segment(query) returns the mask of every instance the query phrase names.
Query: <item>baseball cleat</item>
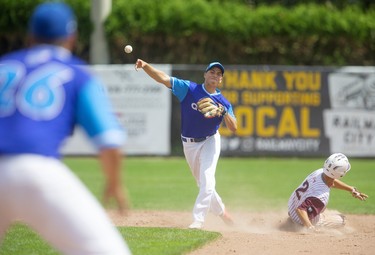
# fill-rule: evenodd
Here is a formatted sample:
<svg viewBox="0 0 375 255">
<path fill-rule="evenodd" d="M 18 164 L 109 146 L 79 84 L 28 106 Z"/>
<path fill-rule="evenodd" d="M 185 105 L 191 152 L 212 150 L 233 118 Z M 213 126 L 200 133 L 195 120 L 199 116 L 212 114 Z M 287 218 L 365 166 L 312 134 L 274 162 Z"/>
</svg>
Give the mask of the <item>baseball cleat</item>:
<svg viewBox="0 0 375 255">
<path fill-rule="evenodd" d="M 203 223 L 198 221 L 194 221 L 190 226 L 189 224 L 189 228 L 192 229 L 201 229 L 203 225 Z"/>
</svg>

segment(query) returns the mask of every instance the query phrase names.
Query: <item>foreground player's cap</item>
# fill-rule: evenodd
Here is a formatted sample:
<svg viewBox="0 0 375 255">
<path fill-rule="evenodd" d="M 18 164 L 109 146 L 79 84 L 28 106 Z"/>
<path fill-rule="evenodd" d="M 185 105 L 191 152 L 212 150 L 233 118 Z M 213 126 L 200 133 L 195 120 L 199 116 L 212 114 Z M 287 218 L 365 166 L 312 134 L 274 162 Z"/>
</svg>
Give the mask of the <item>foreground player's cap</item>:
<svg viewBox="0 0 375 255">
<path fill-rule="evenodd" d="M 47 2 L 37 6 L 34 11 L 30 19 L 29 24 L 29 33 L 35 37 L 39 39 L 51 40 L 58 39 L 63 39 L 75 33 L 77 29 L 77 24 L 75 15 L 71 8 L 67 5 L 61 2 Z"/>
<path fill-rule="evenodd" d="M 206 69 L 206 72 L 213 68 L 214 67 L 218 67 L 222 72 L 223 75 L 224 73 L 224 68 L 222 64 L 218 62 L 213 62 L 211 63 L 210 63 Z"/>
</svg>

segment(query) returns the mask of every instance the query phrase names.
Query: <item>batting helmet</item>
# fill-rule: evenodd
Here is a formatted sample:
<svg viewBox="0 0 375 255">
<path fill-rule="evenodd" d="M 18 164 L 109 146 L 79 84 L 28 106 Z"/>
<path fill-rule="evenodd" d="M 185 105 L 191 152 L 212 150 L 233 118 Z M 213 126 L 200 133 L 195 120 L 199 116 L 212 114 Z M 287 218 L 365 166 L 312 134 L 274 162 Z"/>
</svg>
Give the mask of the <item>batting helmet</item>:
<svg viewBox="0 0 375 255">
<path fill-rule="evenodd" d="M 340 153 L 335 153 L 328 157 L 324 164 L 323 169 L 325 174 L 330 177 L 335 179 L 339 179 L 341 178 L 350 170 L 351 166 L 348 159 L 344 154 Z"/>
</svg>

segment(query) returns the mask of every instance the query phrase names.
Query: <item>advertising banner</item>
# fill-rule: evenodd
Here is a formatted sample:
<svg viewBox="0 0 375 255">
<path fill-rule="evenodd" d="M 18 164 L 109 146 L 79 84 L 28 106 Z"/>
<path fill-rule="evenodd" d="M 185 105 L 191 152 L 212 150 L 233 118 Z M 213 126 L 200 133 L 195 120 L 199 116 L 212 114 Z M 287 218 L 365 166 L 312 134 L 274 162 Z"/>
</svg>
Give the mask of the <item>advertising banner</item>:
<svg viewBox="0 0 375 255">
<path fill-rule="evenodd" d="M 171 93 L 165 86 L 158 84 L 148 76 L 141 70 L 136 72 L 133 65 L 93 65 L 92 69 L 104 83 L 108 94 L 115 112 L 123 126 L 127 132 L 127 142 L 123 149 L 124 153 L 128 155 L 169 155 L 170 151 Z M 63 150 L 64 155 L 89 155 L 95 153 L 95 149 L 89 142 L 81 130 L 77 129 L 73 137 L 69 139 Z M 171 69 L 170 65 L 155 65 L 155 67 L 169 74 L 171 73 Z"/>
<path fill-rule="evenodd" d="M 375 68 L 349 68 L 347 67 L 330 74 L 328 79 L 329 97 L 331 103 L 331 107 L 323 111 L 325 134 L 330 140 L 331 151 L 339 151 L 351 156 L 375 156 Z"/>
<path fill-rule="evenodd" d="M 327 94 L 326 74 L 317 70 L 310 70 L 269 67 L 262 69 L 239 68 L 226 70 L 222 87 L 222 92 L 233 105 L 238 124 L 237 134 L 233 135 L 224 127 L 220 130 L 223 137 L 223 151 L 228 153 L 235 152 L 242 155 L 256 154 L 269 155 L 320 155 L 324 151 L 328 152 L 327 140 L 322 132 L 323 124 L 321 111 L 329 105 L 322 95 Z"/>
<path fill-rule="evenodd" d="M 273 156 L 324 156 L 336 152 L 341 152 L 350 156 L 371 157 L 375 156 L 375 67 L 348 67 L 342 68 L 279 66 L 239 66 L 231 65 L 225 67 L 225 73 L 222 83 L 219 88 L 224 96 L 231 102 L 237 119 L 238 127 L 237 133 L 233 134 L 223 125 L 220 129 L 222 140 L 222 154 L 230 156 L 252 156 L 256 155 Z M 192 80 L 198 83 L 203 83 L 204 66 L 197 66 L 189 67 L 181 65 L 173 67 L 172 75 L 179 77 Z"/>
</svg>

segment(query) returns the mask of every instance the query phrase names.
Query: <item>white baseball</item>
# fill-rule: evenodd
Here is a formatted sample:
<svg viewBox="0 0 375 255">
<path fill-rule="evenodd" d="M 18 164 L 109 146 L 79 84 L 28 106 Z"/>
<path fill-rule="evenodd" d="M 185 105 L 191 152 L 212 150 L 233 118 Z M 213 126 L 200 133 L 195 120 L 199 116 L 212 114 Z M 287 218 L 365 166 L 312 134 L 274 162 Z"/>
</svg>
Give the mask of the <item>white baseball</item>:
<svg viewBox="0 0 375 255">
<path fill-rule="evenodd" d="M 124 51 L 129 54 L 130 53 L 131 53 L 133 49 L 131 45 L 127 45 L 124 47 Z"/>
</svg>

